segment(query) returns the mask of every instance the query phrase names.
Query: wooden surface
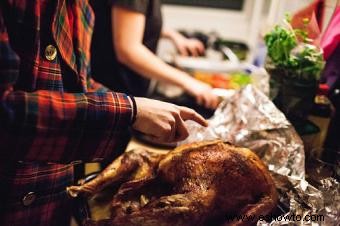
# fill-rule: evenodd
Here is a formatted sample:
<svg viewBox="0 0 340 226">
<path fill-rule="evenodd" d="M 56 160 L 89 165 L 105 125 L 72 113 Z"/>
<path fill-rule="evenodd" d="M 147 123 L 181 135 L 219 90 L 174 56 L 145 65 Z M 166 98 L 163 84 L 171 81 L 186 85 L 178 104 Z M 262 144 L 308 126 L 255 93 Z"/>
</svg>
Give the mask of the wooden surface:
<svg viewBox="0 0 340 226">
<path fill-rule="evenodd" d="M 152 151 L 159 152 L 170 151 L 171 149 L 172 148 L 160 147 L 159 147 L 147 144 L 140 141 L 134 138 L 132 138 L 128 145 L 126 149 L 128 151 L 135 148 L 144 148 Z"/>
</svg>

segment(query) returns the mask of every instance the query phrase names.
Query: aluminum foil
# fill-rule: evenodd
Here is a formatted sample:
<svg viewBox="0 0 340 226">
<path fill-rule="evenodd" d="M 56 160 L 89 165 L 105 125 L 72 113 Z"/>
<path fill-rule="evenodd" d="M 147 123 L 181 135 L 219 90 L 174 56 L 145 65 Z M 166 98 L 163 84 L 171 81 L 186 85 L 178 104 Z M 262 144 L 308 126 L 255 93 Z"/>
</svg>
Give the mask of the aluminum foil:
<svg viewBox="0 0 340 226">
<path fill-rule="evenodd" d="M 251 85 L 250 85 L 236 92 L 221 103 L 212 118 L 208 120 L 210 125 L 206 128 L 202 127 L 192 122 L 187 122 L 188 129 L 191 131 L 190 135 L 182 144 L 205 140 L 221 139 L 232 143 L 236 145 L 246 147 L 256 152 L 267 165 L 274 177 L 276 182 L 280 198 L 278 209 L 280 209 L 281 218 L 277 218 L 271 221 L 259 221 L 257 225 L 316 225 L 339 225 L 340 221 L 340 187 L 338 182 L 333 178 L 320 179 L 318 188 L 314 187 L 305 180 L 305 159 L 303 143 L 292 126 L 285 117 L 275 106 L 266 95 Z M 307 216 L 323 216 L 324 219 L 305 221 L 307 220 L 303 220 Z M 291 220 L 283 220 L 283 217 L 291 216 L 295 214 L 301 216 L 301 221 L 291 218 Z"/>
<path fill-rule="evenodd" d="M 219 139 L 230 142 L 239 146 L 247 147 L 256 152 L 268 166 L 270 170 L 285 175 L 294 176 L 300 178 L 304 178 L 305 173 L 304 162 L 304 154 L 303 143 L 291 125 L 284 116 L 269 99 L 269 98 L 260 91 L 249 84 L 248 86 L 236 92 L 231 96 L 220 104 L 213 117 L 209 121 L 209 125 L 207 129 L 189 121 L 187 125 L 191 134 L 183 143 L 190 143 L 196 141 Z"/>
<path fill-rule="evenodd" d="M 338 226 L 340 222 L 340 184 L 333 178 L 327 178 L 320 180 L 320 185 L 318 189 L 312 186 L 303 180 L 290 177 L 286 177 L 286 180 L 281 186 L 277 186 L 280 199 L 279 205 L 283 210 L 288 203 L 288 210 L 280 216 L 278 214 L 272 222 L 261 221 L 257 222 L 257 226 L 269 226 L 292 225 L 331 226 Z M 274 177 L 277 182 L 277 175 Z"/>
</svg>

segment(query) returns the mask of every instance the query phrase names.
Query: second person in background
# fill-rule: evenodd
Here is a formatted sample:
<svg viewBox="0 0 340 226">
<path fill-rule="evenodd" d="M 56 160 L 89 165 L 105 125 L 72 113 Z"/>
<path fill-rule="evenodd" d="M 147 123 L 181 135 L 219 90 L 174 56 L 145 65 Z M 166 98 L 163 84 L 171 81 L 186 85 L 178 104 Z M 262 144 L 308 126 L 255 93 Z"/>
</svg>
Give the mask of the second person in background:
<svg viewBox="0 0 340 226">
<path fill-rule="evenodd" d="M 162 23 L 161 4 L 160 0 L 90 0 L 96 16 L 91 52 L 92 54 L 92 74 L 94 79 L 102 83 L 117 92 L 125 92 L 137 96 L 146 96 L 149 87 L 150 79 L 154 79 L 171 83 L 183 88 L 186 92 L 195 97 L 197 103 L 206 107 L 214 109 L 218 104 L 218 97 L 214 95 L 210 86 L 193 78 L 188 74 L 167 64 L 155 55 L 158 43 L 160 37 L 166 37 L 173 41 L 178 50 L 181 55 L 189 55 L 196 56 L 204 54 L 204 47 L 202 43 L 194 39 L 187 39 L 179 33 L 173 30 L 162 28 Z"/>
</svg>

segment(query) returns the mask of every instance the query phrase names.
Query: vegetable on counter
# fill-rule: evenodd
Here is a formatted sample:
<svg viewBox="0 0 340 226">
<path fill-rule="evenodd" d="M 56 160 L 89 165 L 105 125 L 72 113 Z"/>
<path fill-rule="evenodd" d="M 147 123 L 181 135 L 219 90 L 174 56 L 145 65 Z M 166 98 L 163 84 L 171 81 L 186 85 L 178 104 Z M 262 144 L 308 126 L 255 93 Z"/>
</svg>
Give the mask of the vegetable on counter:
<svg viewBox="0 0 340 226">
<path fill-rule="evenodd" d="M 252 83 L 252 80 L 250 75 L 246 73 L 242 72 L 224 73 L 215 73 L 209 72 L 195 71 L 192 73 L 195 78 L 206 83 L 210 85 L 214 88 L 233 89 L 239 89 L 247 85 Z"/>
</svg>

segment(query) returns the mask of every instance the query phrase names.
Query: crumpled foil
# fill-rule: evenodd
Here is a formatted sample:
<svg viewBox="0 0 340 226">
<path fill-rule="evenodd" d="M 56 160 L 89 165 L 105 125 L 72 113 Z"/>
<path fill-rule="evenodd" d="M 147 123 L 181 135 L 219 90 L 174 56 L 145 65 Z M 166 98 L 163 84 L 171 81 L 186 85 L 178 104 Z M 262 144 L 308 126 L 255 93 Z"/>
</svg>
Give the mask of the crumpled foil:
<svg viewBox="0 0 340 226">
<path fill-rule="evenodd" d="M 277 186 L 280 198 L 278 208 L 281 209 L 281 217 L 271 221 L 259 221 L 257 225 L 261 226 L 268 225 L 339 225 L 340 219 L 340 184 L 333 178 L 327 178 L 319 181 L 320 186 L 316 188 L 309 184 L 305 179 L 305 159 L 303 143 L 292 126 L 285 117 L 275 106 L 266 95 L 251 85 L 249 85 L 227 98 L 220 104 L 213 117 L 209 120 L 209 126 L 206 128 L 189 121 L 187 124 L 190 136 L 180 144 L 183 144 L 205 140 L 221 139 L 239 146 L 247 147 L 257 153 L 266 164 L 272 173 L 276 183 L 280 182 Z M 295 215 L 302 216 L 302 220 L 307 215 L 317 215 L 325 217 L 322 221 L 304 221 L 282 220 L 284 216 Z"/>
<path fill-rule="evenodd" d="M 295 176 L 299 178 L 304 178 L 305 171 L 304 164 L 304 154 L 303 143 L 291 125 L 284 116 L 269 99 L 269 98 L 257 89 L 250 85 L 238 91 L 223 101 L 215 112 L 214 116 L 210 119 L 208 128 L 202 127 L 195 123 L 186 122 L 191 135 L 182 143 L 189 143 L 197 141 L 220 139 L 230 142 L 238 146 L 248 147 L 259 155 L 268 166 L 270 170 L 284 175 Z"/>
<path fill-rule="evenodd" d="M 284 203 L 288 203 L 288 211 L 281 216 L 275 216 L 275 219 L 270 222 L 262 221 L 257 221 L 257 226 L 269 226 L 292 225 L 304 225 L 319 226 L 323 225 L 330 226 L 338 226 L 340 222 L 340 184 L 333 178 L 327 178 L 320 180 L 320 185 L 318 189 L 310 185 L 307 181 L 288 176 L 281 186 L 276 186 L 280 197 L 279 206 L 284 207 Z M 277 175 L 274 177 L 277 182 Z"/>
</svg>

